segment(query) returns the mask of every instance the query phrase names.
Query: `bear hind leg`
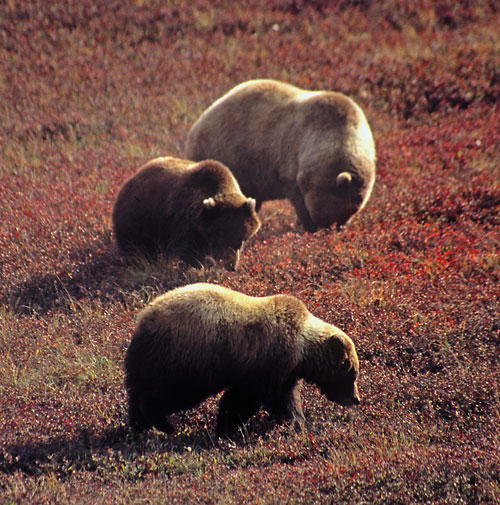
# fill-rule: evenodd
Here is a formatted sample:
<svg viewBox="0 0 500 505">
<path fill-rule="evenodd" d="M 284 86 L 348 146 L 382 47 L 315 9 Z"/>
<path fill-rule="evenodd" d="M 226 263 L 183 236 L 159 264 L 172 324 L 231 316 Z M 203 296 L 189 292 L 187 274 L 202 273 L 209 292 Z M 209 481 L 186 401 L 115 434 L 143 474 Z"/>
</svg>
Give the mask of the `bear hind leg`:
<svg viewBox="0 0 500 505">
<path fill-rule="evenodd" d="M 166 420 L 167 413 L 165 408 L 163 399 L 160 397 L 152 396 L 143 398 L 143 411 L 144 415 L 152 426 L 159 430 L 168 434 L 173 433 L 174 429 L 171 423 Z"/>
<path fill-rule="evenodd" d="M 152 427 L 151 423 L 144 414 L 142 398 L 137 394 L 129 392 L 128 407 L 128 418 L 129 424 L 133 432 L 138 433 L 145 431 Z"/>
<path fill-rule="evenodd" d="M 170 433 L 174 431 L 173 426 L 166 420 L 166 411 L 161 398 L 156 396 L 150 396 L 133 392 L 129 392 L 129 408 L 128 413 L 130 426 L 134 432 L 139 433 L 154 427 L 163 432 Z"/>
</svg>

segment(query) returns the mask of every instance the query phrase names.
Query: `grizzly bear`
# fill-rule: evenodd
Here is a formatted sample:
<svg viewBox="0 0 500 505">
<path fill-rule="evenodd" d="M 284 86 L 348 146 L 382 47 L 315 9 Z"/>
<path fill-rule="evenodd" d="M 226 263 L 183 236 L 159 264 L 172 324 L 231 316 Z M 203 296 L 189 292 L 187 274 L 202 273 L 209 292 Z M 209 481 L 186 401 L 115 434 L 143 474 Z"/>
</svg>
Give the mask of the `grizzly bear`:
<svg viewBox="0 0 500 505">
<path fill-rule="evenodd" d="M 216 431 L 219 436 L 233 433 L 262 406 L 278 419 L 290 421 L 296 428 L 305 425 L 298 385 L 300 378 L 316 384 L 329 400 L 346 406 L 359 404 L 357 385 L 359 366 L 355 346 L 349 337 L 339 329 L 313 316 L 301 301 L 290 295 L 251 297 L 214 284 L 200 283 L 175 289 L 157 298 L 140 313 L 137 326 L 126 355 L 125 366 L 129 408 L 129 424 L 134 431 L 141 431 L 153 427 L 171 434 L 173 428 L 166 415 L 196 406 L 208 397 L 224 390 L 219 408 Z"/>
<path fill-rule="evenodd" d="M 370 196 L 375 179 L 375 149 L 371 131 L 363 111 L 353 100 L 341 93 L 326 91 L 306 91 L 279 81 L 265 79 L 248 81 L 237 86 L 212 104 L 199 118 L 189 133 L 186 150 L 187 156 L 194 160 L 209 158 L 215 159 L 228 166 L 237 179 L 244 193 L 256 199 L 258 211 L 263 200 L 287 199 L 293 204 L 299 219 L 306 231 L 313 232 L 320 228 L 326 228 L 336 223 L 338 229 L 365 205 Z"/>
<path fill-rule="evenodd" d="M 114 233 L 121 253 L 128 258 L 139 255 L 155 259 L 159 253 L 176 256 L 193 266 L 203 266 L 216 259 L 222 259 L 227 269 L 237 269 L 242 244 L 258 231 L 260 222 L 255 210 L 255 200 L 244 196 L 236 180 L 228 168 L 216 161 L 206 160 L 198 163 L 171 157 L 162 157 L 150 161 L 140 168 L 137 173 L 124 184 L 119 193 L 112 214 Z"/>
</svg>

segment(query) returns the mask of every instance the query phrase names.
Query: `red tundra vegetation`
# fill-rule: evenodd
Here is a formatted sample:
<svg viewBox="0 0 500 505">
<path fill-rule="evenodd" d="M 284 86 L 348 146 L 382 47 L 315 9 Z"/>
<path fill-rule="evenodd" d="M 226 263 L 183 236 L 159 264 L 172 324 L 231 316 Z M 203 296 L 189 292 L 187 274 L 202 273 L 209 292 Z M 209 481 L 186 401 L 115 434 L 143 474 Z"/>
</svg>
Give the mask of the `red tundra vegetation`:
<svg viewBox="0 0 500 505">
<path fill-rule="evenodd" d="M 0 2 L 0 405 L 0 499 L 2 503 L 273 503 L 434 503 L 445 504 L 500 503 L 500 364 L 500 5 L 494 0 L 464 1 L 253 0 L 232 5 L 219 1 L 25 1 Z M 264 226 L 247 245 L 236 273 L 217 268 L 198 270 L 173 260 L 128 265 L 120 259 L 111 231 L 111 210 L 120 186 L 145 161 L 160 156 L 183 156 L 187 133 L 201 111 L 238 83 L 255 78 L 274 78 L 308 89 L 334 89 L 350 95 L 365 110 L 377 147 L 377 180 L 368 204 L 345 229 L 304 233 L 288 202 L 266 202 L 260 213 Z M 327 401 L 313 385 L 302 385 L 307 428 L 302 434 L 275 423 L 263 411 L 252 418 L 247 429 L 231 440 L 214 438 L 217 397 L 173 418 L 177 429 L 170 437 L 155 431 L 135 439 L 127 429 L 123 361 L 138 311 L 153 297 L 171 288 L 199 281 L 213 282 L 255 296 L 289 292 L 302 300 L 313 314 L 343 329 L 355 342 L 360 361 L 361 406 L 349 410 Z"/>
</svg>

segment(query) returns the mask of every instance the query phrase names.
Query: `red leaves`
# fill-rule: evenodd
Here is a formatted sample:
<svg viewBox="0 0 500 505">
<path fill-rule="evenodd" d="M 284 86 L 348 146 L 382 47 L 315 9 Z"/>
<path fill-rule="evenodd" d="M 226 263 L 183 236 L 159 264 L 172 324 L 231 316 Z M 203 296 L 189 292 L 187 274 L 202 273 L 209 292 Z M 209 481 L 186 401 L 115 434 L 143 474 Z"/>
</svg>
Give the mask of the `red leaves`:
<svg viewBox="0 0 500 505">
<path fill-rule="evenodd" d="M 0 37 L 2 70 L 0 140 L 0 352 L 2 359 L 0 413 L 6 427 L 0 431 L 1 461 L 7 501 L 54 501 L 69 494 L 83 503 L 137 501 L 180 503 L 336 503 L 493 502 L 497 495 L 499 438 L 494 420 L 499 408 L 498 350 L 500 343 L 499 181 L 500 67 L 498 48 L 499 2 L 451 2 L 447 0 L 406 2 L 258 0 L 239 5 L 220 2 L 102 2 L 5 2 Z M 376 138 L 378 164 L 374 192 L 365 209 L 342 231 L 302 232 L 290 204 L 280 201 L 265 204 L 261 212 L 264 226 L 243 252 L 240 272 L 198 271 L 174 263 L 126 267 L 115 254 L 109 217 L 119 186 L 146 160 L 159 155 L 182 155 L 188 130 L 201 111 L 236 83 L 255 77 L 276 77 L 309 89 L 334 89 L 350 94 L 364 107 Z M 302 387 L 308 431 L 297 435 L 262 413 L 252 420 L 252 430 L 238 441 L 213 440 L 217 401 L 214 397 L 186 415 L 185 430 L 165 438 L 155 433 L 137 442 L 127 436 L 122 361 L 138 309 L 152 297 L 175 286 L 200 280 L 222 284 L 255 296 L 284 292 L 300 297 L 315 314 L 341 327 L 355 340 L 360 358 L 362 405 L 353 413 L 326 401 L 316 388 Z"/>
</svg>

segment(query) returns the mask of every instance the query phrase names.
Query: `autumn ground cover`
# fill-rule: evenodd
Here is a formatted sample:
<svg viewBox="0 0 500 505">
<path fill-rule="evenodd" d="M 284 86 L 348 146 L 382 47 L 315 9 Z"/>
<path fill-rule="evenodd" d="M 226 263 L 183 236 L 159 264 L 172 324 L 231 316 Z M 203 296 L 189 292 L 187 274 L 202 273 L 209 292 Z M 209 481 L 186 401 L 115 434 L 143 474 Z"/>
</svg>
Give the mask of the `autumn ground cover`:
<svg viewBox="0 0 500 505">
<path fill-rule="evenodd" d="M 233 5 L 214 1 L 54 2 L 2 0 L 0 6 L 0 503 L 298 503 L 469 504 L 500 503 L 499 245 L 500 213 L 500 9 L 497 1 L 394 1 L 255 0 Z M 312 234 L 302 232 L 289 203 L 269 202 L 261 210 L 262 228 L 243 253 L 240 271 L 197 270 L 175 261 L 127 266 L 118 257 L 111 233 L 110 214 L 119 186 L 144 162 L 158 155 L 182 155 L 188 130 L 203 109 L 237 83 L 260 76 L 280 79 L 310 89 L 338 89 L 352 96 L 364 108 L 377 142 L 377 182 L 367 208 L 342 231 L 325 230 Z M 258 413 L 234 440 L 214 439 L 216 397 L 191 411 L 174 416 L 176 431 L 171 437 L 155 432 L 136 440 L 127 432 L 123 361 L 138 310 L 153 297 L 173 287 L 197 281 L 215 282 L 254 296 L 288 292 L 302 299 L 314 314 L 344 329 L 355 341 L 360 359 L 362 406 L 349 410 L 330 403 L 311 385 L 302 386 L 308 429 L 299 435 Z"/>
</svg>

